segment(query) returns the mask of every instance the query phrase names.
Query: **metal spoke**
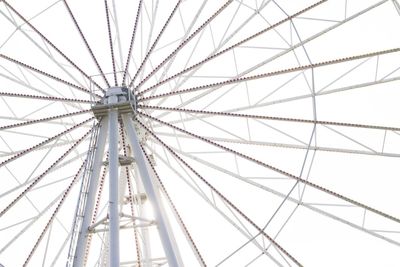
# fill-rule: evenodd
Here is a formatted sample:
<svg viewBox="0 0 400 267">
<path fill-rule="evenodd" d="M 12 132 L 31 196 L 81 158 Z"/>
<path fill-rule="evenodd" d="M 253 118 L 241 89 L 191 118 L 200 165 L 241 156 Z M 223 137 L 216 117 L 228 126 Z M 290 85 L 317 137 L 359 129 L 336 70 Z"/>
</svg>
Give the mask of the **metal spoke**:
<svg viewBox="0 0 400 267">
<path fill-rule="evenodd" d="M 68 4 L 66 0 L 63 0 L 64 3 L 66 8 L 67 8 L 68 12 L 76 27 L 82 39 L 94 62 L 95 62 L 96 66 L 100 73 L 103 78 L 104 82 L 106 83 L 107 87 L 110 87 L 110 85 L 107 79 L 106 78 L 104 73 L 93 52 L 91 48 L 76 19 L 73 14 L 73 13 Z"/>
<path fill-rule="evenodd" d="M 28 183 L 28 181 L 32 175 L 32 172 L 31 174 L 25 181 L 25 182 L 21 184 L 20 182 L 11 170 L 6 166 L 5 167 L 7 171 L 14 179 L 19 185 L 19 186 L 14 187 L 13 190 L 9 190 L 8 192 L 2 194 L 2 196 L 6 195 L 8 193 L 16 190 L 21 187 L 22 187 Z M 39 209 L 32 200 L 29 196 L 25 195 L 25 198 L 37 213 L 40 214 L 40 210 Z M 58 221 L 64 229 L 65 231 L 66 229 L 63 224 L 59 221 Z M 39 165 L 41 162 L 38 164 Z"/>
<path fill-rule="evenodd" d="M 226 8 L 233 2 L 233 0 L 229 0 L 222 6 L 211 16 L 198 28 L 188 37 L 171 53 L 158 65 L 135 87 L 135 91 L 138 91 L 141 86 L 149 79 L 162 67 L 180 51 L 183 47 L 199 33 L 214 19 Z"/>
<path fill-rule="evenodd" d="M 226 138 L 222 138 L 211 136 L 204 136 L 204 138 L 216 142 L 222 142 L 226 143 L 239 144 L 259 146 L 264 146 L 284 148 L 291 149 L 307 149 L 308 145 L 271 142 L 254 140 L 242 140 Z M 375 152 L 368 150 L 361 150 L 349 149 L 333 147 L 329 147 L 318 145 L 319 146 L 313 145 L 308 149 L 315 151 L 330 152 L 350 154 L 363 155 L 378 156 L 400 158 L 400 153 Z M 174 134 L 156 131 L 155 133 L 160 136 L 165 136 L 179 138 L 185 138 L 189 139 L 192 138 L 186 135 L 174 133 Z"/>
<path fill-rule="evenodd" d="M 392 0 L 393 5 L 395 6 L 396 10 L 399 14 L 400 16 L 400 5 L 397 0 Z"/>
<path fill-rule="evenodd" d="M 229 223 L 236 229 L 245 237 L 249 239 L 253 237 L 252 236 L 238 225 L 217 206 L 212 200 L 208 198 L 202 190 L 197 186 L 195 186 L 191 184 L 183 177 L 181 173 L 176 170 L 176 169 L 171 167 L 169 162 L 168 162 L 161 156 L 156 152 L 153 150 L 151 150 L 158 159 L 165 164 L 166 168 L 167 167 L 173 172 L 186 184 L 208 204 L 214 209 Z M 256 239 L 255 241 L 254 239 L 250 242 L 253 243 L 260 251 L 264 250 L 261 244 L 259 244 Z M 190 177 L 191 176 L 181 165 L 182 171 L 183 171 L 187 174 L 186 175 Z M 174 157 L 172 158 L 179 164 L 180 162 Z M 267 256 L 271 257 L 271 255 L 267 252 L 265 252 Z M 194 183 L 196 182 L 192 180 L 193 184 Z M 182 152 L 178 150 L 177 150 L 175 151 Z M 164 146 L 162 148 L 165 150 Z M 280 267 L 279 263 L 277 263 Z"/>
<path fill-rule="evenodd" d="M 81 111 L 75 112 L 65 114 L 48 117 L 39 119 L 29 120 L 24 122 L 6 125 L 4 126 L 0 126 L 0 130 L 2 130 L 20 127 L 23 126 L 25 126 L 48 121 L 60 119 L 83 114 L 90 112 L 92 110 L 85 110 Z"/>
<path fill-rule="evenodd" d="M 266 168 L 298 181 L 305 185 L 309 186 L 350 203 L 354 205 L 386 218 L 397 223 L 400 223 L 400 219 L 396 217 L 376 209 L 345 196 L 319 185 L 287 172 L 266 163 L 260 160 L 251 157 L 245 154 L 239 152 L 235 150 L 219 144 L 185 130 L 143 113 L 139 112 L 139 114 L 152 120 L 156 121 L 176 130 L 191 136 L 199 140 L 203 141 L 221 149 L 234 154 L 244 159 L 248 160 Z"/>
<path fill-rule="evenodd" d="M 109 10 L 107 0 L 104 0 L 105 7 L 106 17 L 108 32 L 109 41 L 111 58 L 112 62 L 113 73 L 114 79 L 114 85 L 117 86 L 118 86 L 117 76 L 116 69 L 114 54 L 114 50 L 113 45 L 111 28 L 109 14 Z"/>
<path fill-rule="evenodd" d="M 33 220 L 37 217 L 35 216 L 31 217 L 27 219 L 24 219 L 20 221 L 18 221 L 14 223 L 11 225 L 6 226 L 2 228 L 0 228 L 0 231 L 3 231 L 17 226 L 26 222 L 28 222 Z"/>
<path fill-rule="evenodd" d="M 298 266 L 304 266 L 299 262 L 272 238 L 267 234 L 248 217 L 229 200 L 213 186 L 205 179 L 192 167 L 178 155 L 166 144 L 160 139 L 140 121 L 138 122 L 147 132 L 151 134 L 154 139 L 155 139 L 164 147 L 175 157 L 187 167 L 192 172 L 201 180 L 216 194 L 223 199 L 225 203 L 226 203 L 234 210 L 244 219 L 258 231 L 262 233 L 262 235 L 266 238 L 279 250 L 283 253 L 292 261 Z"/>
<path fill-rule="evenodd" d="M 54 80 L 65 84 L 69 86 L 77 89 L 83 92 L 88 93 L 101 98 L 102 97 L 93 93 L 89 90 L 87 89 L 71 83 L 48 73 L 40 70 L 36 68 L 17 60 L 2 54 L 0 54 L 0 58 L 7 60 L 21 66 L 25 68 L 33 71 L 45 76 Z"/>
<path fill-rule="evenodd" d="M 345 18 L 336 24 L 318 32 L 310 37 L 292 46 L 288 49 L 284 50 L 278 54 L 269 58 L 254 66 L 249 68 L 235 77 L 237 78 L 241 77 L 281 57 L 293 51 L 297 48 L 303 46 L 308 43 L 330 32 L 355 19 L 380 6 L 389 1 L 390 0 L 383 0 L 362 10 L 348 17 L 346 15 Z M 213 90 L 216 90 L 212 88 L 202 94 L 186 101 L 178 107 L 184 106 L 198 99 L 207 95 Z M 173 90 L 175 91 L 178 86 Z"/>
<path fill-rule="evenodd" d="M 51 166 L 44 171 L 44 172 L 31 182 L 29 186 L 25 188 L 23 192 L 21 193 L 11 202 L 0 212 L 0 217 L 2 216 L 13 206 L 24 196 L 38 183 L 51 171 L 51 169 L 55 167 L 72 151 L 89 135 L 92 130 L 91 128 L 89 131 L 88 131 L 76 142 L 61 156 L 55 161 L 53 162 Z"/>
<path fill-rule="evenodd" d="M 298 185 L 300 181 L 296 181 L 295 183 L 290 189 L 286 195 L 286 196 L 275 210 L 274 212 L 262 229 L 263 230 L 265 230 L 276 216 L 283 206 L 288 200 L 289 197 Z M 309 156 L 310 149 L 313 138 L 314 139 L 316 132 L 316 128 L 315 124 L 308 144 L 308 145 L 303 162 L 299 176 L 300 177 L 302 177 L 307 159 Z M 258 236 L 262 234 L 260 232 L 255 235 L 252 238 L 237 249 L 222 261 L 218 264 L 220 264 L 224 262 L 230 257 L 236 253 L 254 239 L 258 237 Z M 286 220 L 286 221 L 282 226 L 281 230 L 282 229 L 293 215 L 298 208 L 299 206 L 298 204 L 293 210 Z M 313 162 L 315 155 L 315 151 L 312 156 L 312 162 Z M 278 234 L 276 234 L 274 238 L 275 239 L 277 238 Z M 310 165 L 309 169 L 311 170 L 312 165 Z M 264 251 L 267 251 L 270 246 L 268 246 L 268 248 Z M 309 176 L 309 171 L 307 176 Z"/>
<path fill-rule="evenodd" d="M 150 29 L 147 36 L 147 43 L 144 50 L 143 49 L 143 44 L 141 47 L 141 53 L 140 57 L 142 62 L 144 60 L 143 55 L 143 53 L 149 54 L 151 43 L 152 45 L 152 39 L 155 26 L 158 16 L 156 16 L 159 10 L 158 11 L 160 0 L 156 0 L 153 10 L 151 10 L 151 17 L 148 10 L 147 9 L 145 3 L 144 6 L 145 14 L 146 14 L 148 21 L 151 25 L 150 24 Z M 143 41 L 144 37 L 144 33 L 141 28 L 141 38 Z M 142 29 L 143 22 L 143 18 L 141 18 L 141 27 Z M 140 69 L 140 63 L 138 68 L 138 66 L 136 66 L 138 71 L 139 67 Z M 130 85 L 133 79 L 131 76 L 131 80 Z M 137 71 L 135 72 L 134 76 L 135 76 Z M 142 79 L 143 73 L 143 71 L 141 77 Z M 154 2 L 155 1 L 151 2 L 154 3 Z"/>
<path fill-rule="evenodd" d="M 142 95 L 159 86 L 184 74 L 185 73 L 205 64 L 218 57 L 230 51 L 259 36 L 285 23 L 302 14 L 327 1 L 328 0 L 322 0 L 282 20 L 244 39 L 227 48 L 204 59 L 190 66 L 179 72 L 168 77 L 154 85 L 151 86 L 139 92 L 138 95 Z"/>
<path fill-rule="evenodd" d="M 291 202 L 306 208 L 310 210 L 326 217 L 337 221 L 375 237 L 379 238 L 400 247 L 400 243 L 399 242 L 389 238 L 371 230 L 367 229 L 362 226 L 351 222 L 345 219 L 341 218 L 318 207 L 319 205 L 311 203 L 307 203 L 281 192 L 277 191 L 262 184 L 258 183 L 253 179 L 250 179 L 246 177 L 243 177 L 229 170 L 227 170 L 219 166 L 212 162 L 206 161 L 202 159 L 173 147 L 170 147 L 175 151 L 180 154 L 188 158 L 196 161 L 219 172 L 226 174 L 233 178 L 237 179 L 243 182 L 265 191 L 281 198 L 286 199 Z"/>
<path fill-rule="evenodd" d="M 211 56 L 216 53 L 230 40 L 248 23 L 254 18 L 255 18 L 258 13 L 262 11 L 268 4 L 268 3 L 272 1 L 266 1 L 268 2 L 263 1 L 258 11 L 259 12 L 254 12 L 228 37 L 225 40 L 221 39 L 220 44 L 208 55 Z M 180 82 L 176 84 L 173 90 L 175 90 L 181 86 L 189 77 L 189 76 L 193 77 L 194 73 L 200 68 L 198 67 L 190 72 L 187 77 L 186 77 Z M 153 95 L 156 91 L 156 88 L 152 93 Z M 164 99 L 160 101 L 160 105 L 164 100 L 166 99 Z M 211 28 L 211 24 L 209 24 L 210 29 Z"/>
<path fill-rule="evenodd" d="M 35 244 L 31 250 L 28 256 L 24 262 L 24 266 L 26 266 L 29 262 L 44 236 L 49 229 L 52 224 L 53 221 L 57 215 L 61 207 L 65 201 L 73 186 L 77 181 L 80 177 L 80 175 L 86 163 L 87 162 L 83 162 L 71 182 L 62 195 L 60 200 L 57 206 L 53 212 L 50 218 L 47 222 L 41 233 L 38 238 Z"/>
<path fill-rule="evenodd" d="M 129 87 L 132 87 L 136 79 L 155 48 L 157 45 L 160 39 L 163 34 L 169 23 L 173 17 L 179 6 L 182 1 L 183 0 L 178 0 L 174 8 L 170 13 L 169 17 L 168 18 L 164 24 L 150 48 L 147 52 L 139 67 L 134 76 L 130 84 L 129 83 Z"/>
<path fill-rule="evenodd" d="M 77 160 L 81 159 L 81 157 L 86 153 L 82 153 L 82 154 L 71 159 L 63 162 L 59 164 L 50 170 L 48 173 L 49 174 L 62 168 L 76 161 Z M 34 177 L 33 176 L 32 180 L 27 180 L 22 183 L 20 183 L 17 181 L 19 184 L 19 185 L 1 194 L 0 197 L 3 197 L 18 190 L 23 187 L 27 185 L 32 181 L 36 179 L 38 176 Z M 42 187 L 45 187 L 53 183 L 48 183 L 50 184 L 46 184 L 39 186 L 38 186 L 31 190 L 32 191 L 34 191 Z M 11 174 L 15 180 L 17 180 L 16 179 L 12 173 L 7 169 L 9 168 L 5 167 L 9 173 L 11 173 Z M 36 207 L 33 208 L 37 209 Z"/>
<path fill-rule="evenodd" d="M 35 137 L 47 139 L 49 137 L 35 134 L 30 134 L 14 131 L 6 130 L 2 130 L 5 132 L 13 133 L 18 134 Z M 70 126 L 74 126 L 75 124 L 76 123 L 64 122 L 60 122 L 48 121 L 47 124 L 52 125 Z M 13 155 L 18 153 L 22 151 L 23 150 L 17 150 L 12 152 L 6 151 L 0 151 L 1 154 L 0 157 L 3 157 Z M 15 118 L 15 119 L 11 117 L 1 117 L 0 115 L 0 119 L 3 119 L 17 121 L 29 122 L 31 120 L 29 119 Z M 65 144 L 71 143 L 71 140 L 70 142 L 66 141 L 63 141 L 58 144 L 58 146 Z M 40 148 L 38 148 L 38 150 L 42 149 L 46 149 L 50 146 L 49 145 L 45 145 Z M 87 125 L 83 125 L 82 128 L 90 128 L 93 126 Z"/>
<path fill-rule="evenodd" d="M 184 44 L 190 33 L 194 27 L 200 15 L 203 11 L 207 2 L 208 1 L 204 0 L 203 1 L 200 7 L 197 11 L 188 27 L 186 27 L 183 20 L 181 20 L 182 26 L 185 32 L 183 36 L 179 39 L 177 40 L 180 40 L 178 47 L 179 47 Z M 167 66 L 163 67 L 163 71 L 159 78 L 157 78 L 157 74 L 153 76 L 156 78 L 156 82 L 157 82 L 163 79 L 173 64 L 175 60 L 178 53 L 177 53 L 169 60 Z M 200 38 L 202 38 L 206 28 L 204 28 L 204 29 L 200 31 L 200 36 L 199 34 L 198 40 L 195 45 L 195 49 L 196 48 Z M 185 66 L 187 65 L 192 55 L 186 60 Z M 143 78 L 144 72 L 143 70 L 141 77 L 142 80 Z M 152 66 L 150 67 L 154 69 L 154 66 L 150 65 Z M 182 18 L 182 16 L 180 12 L 180 17 Z M 210 25 L 212 24 L 207 24 Z M 179 10 L 180 11 L 180 7 Z"/>
<path fill-rule="evenodd" d="M 92 104 L 93 102 L 89 100 L 85 100 L 73 98 L 66 98 L 49 96 L 31 95 L 27 94 L 23 94 L 4 92 L 0 92 L 0 96 L 12 97 L 21 98 L 36 99 L 54 101 L 66 102 L 70 102 L 83 103 Z"/>
<path fill-rule="evenodd" d="M 2 77 L 12 82 L 20 85 L 26 88 L 39 93 L 45 96 L 52 97 L 53 97 L 53 95 L 49 93 L 32 86 L 33 85 L 28 84 L 17 78 L 13 78 L 4 74 L 0 73 L 0 77 Z M 77 109 L 82 109 L 80 106 L 72 102 L 69 102 L 68 100 L 67 105 Z M 63 94 L 61 92 L 57 91 L 55 91 L 56 94 L 60 96 L 59 99 L 65 98 Z M 43 80 L 38 77 L 34 75 L 32 76 L 35 76 L 39 80 L 43 82 Z M 8 92 L 7 94 L 12 94 Z"/>
<path fill-rule="evenodd" d="M 144 50 L 143 50 L 146 54 L 146 55 L 150 53 L 150 47 L 152 43 L 152 39 L 155 26 L 157 18 L 159 18 L 155 15 L 158 13 L 159 9 L 160 0 L 156 0 L 155 6 L 152 11 L 151 14 L 151 18 L 148 12 L 145 4 L 144 6 L 149 23 L 151 23 L 150 29 L 149 32 L 147 39 L 147 43 Z M 144 74 L 144 68 L 142 72 L 141 70 L 141 74 L 140 79 L 142 79 Z M 141 52 L 141 56 L 143 62 L 144 59 L 143 56 L 143 52 Z M 150 62 L 151 67 L 153 65 L 151 61 Z M 142 38 L 140 39 L 143 39 L 143 35 Z M 138 69 L 141 67 L 139 66 L 140 67 L 136 69 Z"/>
<path fill-rule="evenodd" d="M 270 72 L 256 75 L 237 78 L 230 79 L 225 81 L 188 88 L 166 93 L 140 98 L 139 100 L 140 102 L 160 98 L 183 94 L 207 89 L 212 88 L 219 89 L 215 87 L 218 87 L 238 83 L 271 77 L 275 76 L 304 70 L 308 69 L 321 67 L 330 65 L 337 64 L 360 59 L 372 57 L 385 54 L 396 53 L 400 51 L 400 48 L 391 49 L 379 51 L 353 56 L 331 60 L 302 66 Z"/>
<path fill-rule="evenodd" d="M 245 111 L 258 108 L 281 104 L 304 99 L 308 98 L 312 98 L 316 96 L 321 96 L 338 93 L 361 88 L 382 84 L 393 82 L 400 81 L 400 77 L 396 77 L 390 78 L 383 79 L 376 81 L 363 83 L 342 87 L 336 88 L 329 90 L 325 90 L 322 92 L 314 94 L 307 94 L 291 97 L 283 98 L 275 100 L 268 102 L 258 103 L 251 105 L 239 107 L 232 109 L 227 110 L 223 112 L 231 112 L 229 113 Z M 159 118 L 165 117 L 164 116 L 169 113 L 164 113 L 160 115 L 157 117 Z M 192 118 L 184 118 L 184 122 L 192 120 Z M 209 116 L 207 115 L 203 115 L 202 118 Z M 176 123 L 173 121 L 169 123 Z"/>
<path fill-rule="evenodd" d="M 113 12 L 111 16 L 113 19 L 115 27 L 116 33 L 116 41 L 118 45 L 119 52 L 120 58 L 120 64 L 119 62 L 120 69 L 122 69 L 124 64 L 123 61 L 122 48 L 121 35 L 120 30 L 118 17 L 119 17 L 117 13 L 117 8 L 116 1 L 114 0 L 112 0 Z"/>
<path fill-rule="evenodd" d="M 93 81 L 91 77 L 87 74 L 80 68 L 68 57 L 59 49 L 48 39 L 38 30 L 23 16 L 16 10 L 5 0 L 1 1 L 10 9 L 21 19 L 35 32 L 49 45 L 55 50 L 65 59 L 76 69 L 92 83 L 99 89 L 103 91 L 104 93 L 104 89 L 101 88 L 97 83 Z"/>
<path fill-rule="evenodd" d="M 51 60 L 61 69 L 72 79 L 81 86 L 83 87 L 83 85 L 78 81 L 76 77 L 69 72 L 64 65 L 57 61 L 55 59 L 51 53 L 42 47 L 43 46 L 36 41 L 21 28 L 16 22 L 14 18 L 9 18 L 12 17 L 11 11 L 9 16 L 8 16 L 1 10 L 0 9 L 0 14 L 1 14 L 12 24 L 13 24 L 16 29 L 15 31 L 19 31 L 20 32 L 28 39 L 41 51 Z"/>
<path fill-rule="evenodd" d="M 50 142 L 55 140 L 73 130 L 93 120 L 94 118 L 92 117 L 62 132 L 43 141 L 29 148 L 22 151 L 15 155 L 0 163 L 0 167 L 4 166 L 9 163 L 20 158 L 21 157 L 26 154 L 36 150 L 36 149 L 41 147 L 46 144 L 50 143 Z"/>
<path fill-rule="evenodd" d="M 331 127 L 324 125 L 324 127 L 337 134 L 345 138 L 355 144 L 364 148 L 368 151 L 370 151 L 376 154 L 377 153 L 379 153 L 370 147 L 358 141 L 339 131 L 334 129 Z"/>
<path fill-rule="evenodd" d="M 136 35 L 137 27 L 139 20 L 139 19 L 141 12 L 143 1 L 144 0 L 140 0 L 138 4 L 138 7 L 136 15 L 135 20 L 134 26 L 131 38 L 129 49 L 126 63 L 123 76 L 122 83 L 124 86 L 125 84 L 129 66 L 131 59 L 132 51 Z M 133 82 L 134 78 L 132 81 Z"/>
<path fill-rule="evenodd" d="M 259 115 L 236 113 L 227 112 L 213 111 L 197 110 L 193 109 L 177 108 L 157 106 L 143 105 L 138 105 L 138 107 L 145 109 L 163 110 L 180 112 L 189 113 L 202 114 L 214 116 L 223 116 L 245 118 L 281 121 L 301 123 L 316 124 L 336 126 L 349 127 L 372 129 L 384 130 L 393 131 L 400 131 L 400 127 L 392 127 L 373 125 L 358 124 L 342 122 L 323 121 L 315 120 L 300 119 L 284 117 L 279 117 Z M 197 117 L 194 119 L 200 119 L 205 117 Z M 179 120 L 178 123 L 183 121 Z"/>
<path fill-rule="evenodd" d="M 31 220 L 30 218 L 30 222 L 23 228 L 11 239 L 0 249 L 0 253 L 2 253 L 8 249 L 13 243 L 17 241 L 19 236 L 20 236 L 30 228 L 34 225 L 33 224 L 37 222 L 43 215 L 46 212 L 53 206 L 62 195 L 62 193 L 56 197 L 56 198 L 49 202 L 49 204 L 41 211 L 34 217 Z"/>
</svg>

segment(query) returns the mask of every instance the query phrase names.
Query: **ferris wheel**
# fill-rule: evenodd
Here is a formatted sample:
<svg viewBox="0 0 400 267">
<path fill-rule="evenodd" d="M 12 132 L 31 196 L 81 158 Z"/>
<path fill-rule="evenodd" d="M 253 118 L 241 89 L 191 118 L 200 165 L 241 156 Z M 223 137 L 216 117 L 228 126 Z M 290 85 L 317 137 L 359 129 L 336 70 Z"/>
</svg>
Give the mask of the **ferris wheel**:
<svg viewBox="0 0 400 267">
<path fill-rule="evenodd" d="M 396 0 L 214 0 L 156 0 L 114 1 L 41 0 L 37 1 L 0 0 L 0 262 L 0 266 L 152 266 L 281 266 L 398 266 L 400 249 L 400 171 L 400 90 L 400 3 Z"/>
</svg>

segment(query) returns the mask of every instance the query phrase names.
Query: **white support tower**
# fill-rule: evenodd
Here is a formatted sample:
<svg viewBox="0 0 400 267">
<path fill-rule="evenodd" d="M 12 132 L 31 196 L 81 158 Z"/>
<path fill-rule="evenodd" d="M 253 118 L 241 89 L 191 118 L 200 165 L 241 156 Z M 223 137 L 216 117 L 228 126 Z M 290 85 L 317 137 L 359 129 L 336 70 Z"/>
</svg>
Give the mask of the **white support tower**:
<svg viewBox="0 0 400 267">
<path fill-rule="evenodd" d="M 91 234 L 105 232 L 101 256 L 100 265 L 113 267 L 139 265 L 139 261 L 121 262 L 120 257 L 120 230 L 129 227 L 140 229 L 142 248 L 140 252 L 140 266 L 148 267 L 153 266 L 153 262 L 166 260 L 170 266 L 179 267 L 184 266 L 160 194 L 160 188 L 148 163 L 143 154 L 141 146 L 145 140 L 138 134 L 133 121 L 136 111 L 136 104 L 134 96 L 125 87 L 110 87 L 101 103 L 92 107 L 93 112 L 100 122 L 100 128 L 95 151 L 92 168 L 89 173 L 89 184 L 87 193 L 85 198 L 80 199 L 83 203 L 82 220 L 75 221 L 82 224 L 76 226 L 79 230 L 76 234 L 77 241 L 76 248 L 73 253 L 71 262 L 73 267 L 80 267 L 85 266 Z M 96 202 L 96 195 L 99 189 L 100 172 L 102 165 L 106 165 L 108 169 L 108 212 L 106 217 L 93 220 Z M 129 184 L 127 175 L 119 166 L 127 166 L 133 172 L 138 193 L 130 200 L 138 206 L 139 214 L 133 217 L 123 213 L 122 207 L 127 204 L 125 192 Z M 152 258 L 151 242 L 149 234 L 149 227 L 156 225 L 166 258 Z M 120 155 L 121 145 L 119 134 L 120 128 L 127 136 L 129 155 Z M 147 218 L 150 214 L 146 209 L 144 204 L 146 200 L 150 201 L 155 218 Z M 108 154 L 105 148 L 108 139 Z M 124 226 L 120 222 L 124 221 Z"/>
</svg>

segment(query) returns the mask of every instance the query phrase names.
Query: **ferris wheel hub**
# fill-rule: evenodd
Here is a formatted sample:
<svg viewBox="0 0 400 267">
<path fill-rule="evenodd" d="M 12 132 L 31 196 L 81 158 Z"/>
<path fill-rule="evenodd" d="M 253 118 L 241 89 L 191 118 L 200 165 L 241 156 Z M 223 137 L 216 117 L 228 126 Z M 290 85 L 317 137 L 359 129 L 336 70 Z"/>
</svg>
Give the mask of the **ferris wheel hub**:
<svg viewBox="0 0 400 267">
<path fill-rule="evenodd" d="M 108 88 L 103 99 L 102 100 L 103 104 L 112 104 L 121 103 L 129 101 L 130 102 L 132 101 L 135 105 L 136 107 L 136 99 L 133 93 L 126 87 L 111 87 L 109 88 Z"/>
<path fill-rule="evenodd" d="M 98 102 L 91 107 L 92 111 L 96 118 L 99 118 L 106 115 L 110 109 L 116 108 L 119 114 L 123 114 L 127 113 L 136 114 L 137 108 L 137 101 L 135 95 L 126 87 L 111 87 L 106 90 L 104 97 Z"/>
<path fill-rule="evenodd" d="M 110 87 L 105 93 L 105 95 L 103 99 L 103 103 L 106 104 L 112 104 L 120 102 L 124 102 L 128 100 L 129 96 L 129 92 L 128 88 L 124 87 Z"/>
</svg>

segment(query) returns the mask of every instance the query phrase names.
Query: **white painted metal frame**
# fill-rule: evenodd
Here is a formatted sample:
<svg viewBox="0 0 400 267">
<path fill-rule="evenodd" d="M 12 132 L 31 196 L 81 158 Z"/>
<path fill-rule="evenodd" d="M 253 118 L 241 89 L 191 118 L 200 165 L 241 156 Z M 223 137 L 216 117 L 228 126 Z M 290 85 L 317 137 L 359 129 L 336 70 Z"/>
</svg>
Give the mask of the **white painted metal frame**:
<svg viewBox="0 0 400 267">
<path fill-rule="evenodd" d="M 111 109 L 109 112 L 109 180 L 109 246 L 109 263 L 110 267 L 119 267 L 120 259 L 119 252 L 119 196 L 118 192 L 119 176 L 119 172 L 118 170 L 119 166 L 118 143 L 118 111 L 115 109 Z"/>
<path fill-rule="evenodd" d="M 97 145 L 93 162 L 93 166 L 89 180 L 90 179 L 89 189 L 85 205 L 84 214 L 78 237 L 78 239 L 74 256 L 73 267 L 82 267 L 84 263 L 87 242 L 89 233 L 89 229 L 91 222 L 94 208 L 96 192 L 97 192 L 98 184 L 105 148 L 106 143 L 109 124 L 109 120 L 107 116 L 102 119 L 98 137 Z"/>
<path fill-rule="evenodd" d="M 158 228 L 162 244 L 167 258 L 170 265 L 176 267 L 184 266 L 171 228 L 168 221 L 160 196 L 159 188 L 154 180 L 151 176 L 147 166 L 147 163 L 143 155 L 136 131 L 131 118 L 124 114 L 122 118 L 127 134 L 129 143 L 131 144 L 136 162 L 137 163 L 142 183 L 148 197 L 153 207 Z"/>
</svg>

